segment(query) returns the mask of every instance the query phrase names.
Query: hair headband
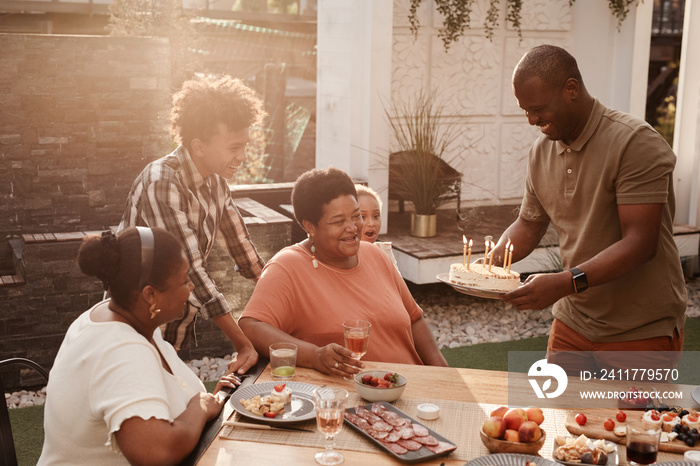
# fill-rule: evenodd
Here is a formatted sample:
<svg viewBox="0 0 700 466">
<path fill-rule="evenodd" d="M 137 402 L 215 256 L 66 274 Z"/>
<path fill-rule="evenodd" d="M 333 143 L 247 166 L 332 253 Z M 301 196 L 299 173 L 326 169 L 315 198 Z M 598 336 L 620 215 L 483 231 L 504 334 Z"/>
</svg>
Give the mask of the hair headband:
<svg viewBox="0 0 700 466">
<path fill-rule="evenodd" d="M 148 280 L 150 276 L 153 263 L 154 249 L 154 238 L 153 231 L 147 227 L 136 227 L 140 237 L 141 243 L 141 268 L 139 284 L 139 290 L 141 290 L 148 284 Z"/>
</svg>

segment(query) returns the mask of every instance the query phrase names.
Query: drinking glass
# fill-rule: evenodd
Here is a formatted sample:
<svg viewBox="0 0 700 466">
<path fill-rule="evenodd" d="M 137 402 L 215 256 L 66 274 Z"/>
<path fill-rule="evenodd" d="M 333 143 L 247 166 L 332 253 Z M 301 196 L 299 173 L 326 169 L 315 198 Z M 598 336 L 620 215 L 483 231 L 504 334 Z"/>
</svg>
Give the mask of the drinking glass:
<svg viewBox="0 0 700 466">
<path fill-rule="evenodd" d="M 314 390 L 313 395 L 315 407 L 317 424 L 318 430 L 325 436 L 326 442 L 326 449 L 315 454 L 315 459 L 317 463 L 324 465 L 336 465 L 341 463 L 345 460 L 342 454 L 334 450 L 334 438 L 342 429 L 343 425 L 345 405 L 348 397 L 348 393 L 345 389 L 337 388 L 322 387 Z"/>
<path fill-rule="evenodd" d="M 371 324 L 365 320 L 350 320 L 343 322 L 343 330 L 345 347 L 353 352 L 353 358 L 359 361 L 367 352 L 370 334 Z"/>
<path fill-rule="evenodd" d="M 660 426 L 652 426 L 646 425 L 642 422 L 630 422 L 626 427 L 626 448 L 627 460 L 632 466 L 641 465 L 647 465 L 656 462 L 661 432 Z"/>
<path fill-rule="evenodd" d="M 297 344 L 280 342 L 278 343 L 271 344 L 269 348 L 271 373 L 273 377 L 277 379 L 289 379 L 293 378 L 295 374 L 295 370 L 297 354 Z"/>
</svg>

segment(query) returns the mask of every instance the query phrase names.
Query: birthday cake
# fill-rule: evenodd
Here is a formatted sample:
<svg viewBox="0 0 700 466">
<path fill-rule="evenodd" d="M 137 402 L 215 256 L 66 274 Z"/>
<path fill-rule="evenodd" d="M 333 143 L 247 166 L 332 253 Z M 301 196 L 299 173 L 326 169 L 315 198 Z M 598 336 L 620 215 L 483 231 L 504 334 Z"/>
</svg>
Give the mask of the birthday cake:
<svg viewBox="0 0 700 466">
<path fill-rule="evenodd" d="M 490 267 L 485 264 L 472 264 L 464 265 L 460 263 L 452 263 L 450 269 L 449 278 L 450 282 L 476 289 L 507 292 L 516 289 L 520 284 L 520 274 L 514 271 L 509 272 L 501 267 L 495 266 Z"/>
</svg>

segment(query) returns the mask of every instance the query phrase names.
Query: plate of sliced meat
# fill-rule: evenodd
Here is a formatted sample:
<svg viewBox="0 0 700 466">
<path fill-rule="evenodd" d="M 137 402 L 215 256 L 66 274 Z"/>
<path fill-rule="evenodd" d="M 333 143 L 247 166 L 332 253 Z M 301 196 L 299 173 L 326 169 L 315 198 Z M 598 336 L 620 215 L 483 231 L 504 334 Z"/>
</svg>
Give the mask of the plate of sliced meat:
<svg viewBox="0 0 700 466">
<path fill-rule="evenodd" d="M 388 402 L 376 402 L 371 404 L 357 406 L 345 410 L 345 420 L 349 425 L 399 461 L 410 464 L 424 461 L 441 456 L 453 451 L 457 448 L 456 444 L 436 433 Z"/>
</svg>

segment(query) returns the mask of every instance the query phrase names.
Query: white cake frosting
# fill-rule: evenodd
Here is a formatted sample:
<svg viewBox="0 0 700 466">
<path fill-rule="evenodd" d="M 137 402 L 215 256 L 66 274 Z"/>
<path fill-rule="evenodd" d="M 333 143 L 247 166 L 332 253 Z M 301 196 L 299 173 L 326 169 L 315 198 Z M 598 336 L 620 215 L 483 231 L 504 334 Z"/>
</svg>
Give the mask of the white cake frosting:
<svg viewBox="0 0 700 466">
<path fill-rule="evenodd" d="M 509 272 L 501 267 L 491 265 L 490 271 L 487 264 L 469 264 L 469 266 L 458 263 L 452 263 L 450 269 L 449 280 L 454 283 L 465 286 L 482 290 L 503 291 L 503 292 L 512 291 L 520 285 L 520 274 L 514 271 Z"/>
<path fill-rule="evenodd" d="M 273 401 L 279 402 L 283 404 L 287 404 L 291 402 L 292 394 L 292 390 L 288 387 L 285 386 L 283 390 L 279 393 L 274 387 L 271 391 L 271 395 L 270 396 Z"/>
</svg>

